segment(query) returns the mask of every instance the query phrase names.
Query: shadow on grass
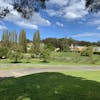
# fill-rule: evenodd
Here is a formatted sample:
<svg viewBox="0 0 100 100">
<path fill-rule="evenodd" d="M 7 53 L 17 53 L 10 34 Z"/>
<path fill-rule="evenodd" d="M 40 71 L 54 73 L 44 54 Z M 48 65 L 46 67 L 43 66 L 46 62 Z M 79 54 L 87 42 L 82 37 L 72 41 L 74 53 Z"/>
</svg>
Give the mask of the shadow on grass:
<svg viewBox="0 0 100 100">
<path fill-rule="evenodd" d="M 39 63 L 47 64 L 51 62 L 48 61 L 39 61 Z"/>
<path fill-rule="evenodd" d="M 18 62 L 15 61 L 10 62 L 14 64 L 18 63 L 22 63 L 23 62 L 17 61 Z"/>
<path fill-rule="evenodd" d="M 9 78 L 15 78 L 13 77 L 0 77 L 0 82 Z"/>
<path fill-rule="evenodd" d="M 0 82 L 0 100 L 100 100 L 100 83 L 95 81 L 87 80 L 84 79 L 79 77 L 68 76 L 61 73 L 53 72 L 49 72 L 44 73 L 40 73 L 26 76 L 18 78 L 9 78 Z"/>
</svg>

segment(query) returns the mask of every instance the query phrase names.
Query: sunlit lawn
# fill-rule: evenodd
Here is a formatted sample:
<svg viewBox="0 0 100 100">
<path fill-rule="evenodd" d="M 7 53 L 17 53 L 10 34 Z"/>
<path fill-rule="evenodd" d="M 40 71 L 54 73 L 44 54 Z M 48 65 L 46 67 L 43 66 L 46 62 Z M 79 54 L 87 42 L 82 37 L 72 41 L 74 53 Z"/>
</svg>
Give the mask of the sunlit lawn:
<svg viewBox="0 0 100 100">
<path fill-rule="evenodd" d="M 37 67 L 35 68 L 39 68 L 43 67 L 41 68 L 48 67 L 56 67 L 63 66 L 61 67 L 66 66 L 66 67 L 69 66 L 73 66 L 77 67 L 86 66 L 90 67 L 92 66 L 96 67 L 94 66 L 100 66 L 100 55 L 93 55 L 93 57 L 91 58 L 83 56 L 79 56 L 81 55 L 79 53 L 63 52 L 52 52 L 50 58 L 47 63 L 41 61 L 43 60 L 41 59 L 32 58 L 34 59 L 30 58 L 32 59 L 21 59 L 20 58 L 19 63 L 13 63 L 13 60 L 9 59 L 0 59 L 0 70 L 8 70 L 12 69 L 27 68 L 32 68 Z"/>
<path fill-rule="evenodd" d="M 74 64 L 85 64 L 83 63 L 88 64 L 93 64 L 100 65 L 100 55 L 94 55 L 91 57 L 84 56 L 80 56 L 80 54 L 79 53 L 65 52 L 52 52 L 50 55 L 48 62 L 49 61 L 48 65 L 49 64 L 53 64 L 51 63 L 56 64 L 71 64 L 69 63 Z M 22 63 L 27 63 L 38 64 L 42 64 L 42 62 L 43 64 L 42 59 L 38 59 L 32 58 L 34 59 L 30 58 L 31 59 L 27 58 L 23 58 L 25 59 L 20 59 L 19 62 Z M 2 59 L 4 60 L 0 59 L 0 63 L 2 64 L 3 62 L 3 64 L 8 63 L 12 63 L 13 62 L 13 58 L 12 60 L 8 59 Z"/>
<path fill-rule="evenodd" d="M 11 78 L 0 81 L 0 100 L 100 100 L 100 71 L 69 71 L 71 72 L 67 71 L 65 72 L 61 72 L 57 73 L 57 72 L 44 73 L 40 73 L 26 76 L 18 78 Z"/>
</svg>

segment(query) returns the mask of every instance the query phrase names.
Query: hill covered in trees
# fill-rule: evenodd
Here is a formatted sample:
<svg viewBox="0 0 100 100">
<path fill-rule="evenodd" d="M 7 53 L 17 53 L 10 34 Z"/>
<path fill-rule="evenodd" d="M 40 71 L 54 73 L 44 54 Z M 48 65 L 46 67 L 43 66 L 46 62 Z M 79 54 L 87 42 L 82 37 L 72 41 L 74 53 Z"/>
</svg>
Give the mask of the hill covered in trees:
<svg viewBox="0 0 100 100">
<path fill-rule="evenodd" d="M 82 41 L 75 40 L 71 38 L 58 38 L 60 39 L 56 38 L 48 38 L 43 40 L 42 41 L 42 42 L 49 46 L 53 46 L 59 48 L 57 47 L 62 48 L 63 46 L 67 46 L 65 45 L 70 46 L 72 44 L 78 46 L 76 45 L 81 46 L 100 46 L 100 41 L 96 42 Z"/>
</svg>

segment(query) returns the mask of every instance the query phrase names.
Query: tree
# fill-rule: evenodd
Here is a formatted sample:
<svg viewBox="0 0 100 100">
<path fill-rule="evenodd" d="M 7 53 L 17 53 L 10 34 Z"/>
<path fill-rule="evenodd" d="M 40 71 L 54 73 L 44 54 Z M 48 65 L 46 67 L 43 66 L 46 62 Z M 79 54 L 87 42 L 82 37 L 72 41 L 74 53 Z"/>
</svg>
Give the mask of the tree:
<svg viewBox="0 0 100 100">
<path fill-rule="evenodd" d="M 38 31 L 34 33 L 33 41 L 34 49 L 34 54 L 39 55 L 40 53 L 40 32 Z"/>
<path fill-rule="evenodd" d="M 9 32 L 10 31 L 7 30 L 3 31 L 2 38 L 1 42 L 2 40 L 2 45 L 5 47 L 9 47 Z"/>
<path fill-rule="evenodd" d="M 18 63 L 19 59 L 21 59 L 22 58 L 21 49 L 20 45 L 16 45 L 14 46 L 9 50 L 8 55 L 9 58 L 14 60 L 14 63 Z"/>
<path fill-rule="evenodd" d="M 93 47 L 89 46 L 87 49 L 87 56 L 91 57 L 93 54 Z"/>
<path fill-rule="evenodd" d="M 19 35 L 19 43 L 21 47 L 22 45 L 22 50 L 25 54 L 27 51 L 27 43 L 26 34 L 25 30 L 22 30 Z"/>
<path fill-rule="evenodd" d="M 90 46 L 88 47 L 81 52 L 82 57 L 83 56 L 87 56 L 92 57 L 93 53 L 93 48 Z"/>
<path fill-rule="evenodd" d="M 44 62 L 48 62 L 50 55 L 50 50 L 46 48 L 42 50 L 41 51 L 41 57 L 43 61 Z"/>
<path fill-rule="evenodd" d="M 86 0 L 86 7 L 89 8 L 89 11 L 96 12 L 100 11 L 100 0 Z"/>
<path fill-rule="evenodd" d="M 48 38 L 42 41 L 42 42 L 46 44 L 48 48 L 51 48 L 49 49 L 54 50 L 56 48 L 60 48 L 61 51 L 69 51 L 69 40 L 66 38 L 56 39 L 58 38 Z M 70 43 L 72 43 L 71 41 Z"/>
<path fill-rule="evenodd" d="M 12 3 L 8 4 L 8 6 L 1 8 L 0 9 L 0 17 L 3 18 L 6 16 L 8 15 L 6 14 L 9 14 L 11 10 L 9 6 L 12 6 L 14 10 L 15 10 L 20 13 L 23 18 L 27 19 L 31 18 L 29 17 L 32 16 L 34 13 L 34 11 L 38 11 L 40 7 L 41 8 L 46 8 L 46 1 L 49 1 L 47 0 L 10 0 L 10 2 Z M 100 10 L 100 0 L 86 0 L 86 8 L 89 8 L 91 12 L 92 11 L 95 11 L 96 12 Z M 7 0 L 6 1 L 7 3 Z"/>
<path fill-rule="evenodd" d="M 30 17 L 30 15 L 31 17 L 34 11 L 38 11 L 40 7 L 41 8 L 46 8 L 45 3 L 46 0 L 10 0 L 10 4 L 8 4 L 8 6 L 1 8 L 0 9 L 1 13 L 0 11 L 0 17 L 3 18 L 6 16 L 8 15 L 6 14 L 9 14 L 11 10 L 9 7 L 10 6 L 12 6 L 14 10 L 15 10 L 21 14 L 23 18 L 29 19 Z M 9 3 L 9 1 L 5 1 L 6 4 L 6 2 Z"/>
<path fill-rule="evenodd" d="M 48 46 L 48 47 L 51 46 L 54 48 L 60 48 L 60 40 L 56 38 L 48 38 L 42 41 L 42 42 Z"/>
<path fill-rule="evenodd" d="M 9 35 L 9 41 L 13 43 L 17 43 L 17 34 L 15 30 L 13 33 L 12 31 Z"/>
<path fill-rule="evenodd" d="M 7 30 L 5 31 L 3 31 L 2 36 L 2 41 L 1 39 L 2 45 L 3 46 L 4 46 L 9 48 L 13 46 L 13 45 L 17 43 L 17 33 L 15 32 L 10 32 Z"/>
<path fill-rule="evenodd" d="M 15 30 L 14 32 L 10 32 L 9 35 L 9 47 L 11 48 L 13 46 L 17 44 L 17 34 Z"/>
<path fill-rule="evenodd" d="M 60 39 L 61 42 L 60 43 L 61 46 L 60 47 L 61 51 L 65 51 L 63 52 L 69 51 L 68 40 L 65 38 Z"/>
<path fill-rule="evenodd" d="M 0 47 L 0 58 L 7 57 L 8 49 L 9 48 L 4 47 Z"/>
</svg>

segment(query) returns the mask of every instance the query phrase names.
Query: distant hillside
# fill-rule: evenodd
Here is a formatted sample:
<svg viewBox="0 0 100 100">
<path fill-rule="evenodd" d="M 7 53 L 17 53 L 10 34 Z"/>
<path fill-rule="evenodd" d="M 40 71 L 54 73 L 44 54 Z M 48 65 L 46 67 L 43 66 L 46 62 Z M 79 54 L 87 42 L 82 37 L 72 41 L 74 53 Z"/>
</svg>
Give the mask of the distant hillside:
<svg viewBox="0 0 100 100">
<path fill-rule="evenodd" d="M 54 38 L 48 38 L 43 40 L 42 41 L 42 42 L 48 45 L 53 45 L 51 46 L 58 47 L 62 45 L 60 44 L 67 44 L 69 46 L 72 44 L 82 46 L 100 46 L 100 41 L 96 42 L 92 42 L 82 41 L 75 40 L 71 38 L 58 38 L 60 39 Z"/>
</svg>

